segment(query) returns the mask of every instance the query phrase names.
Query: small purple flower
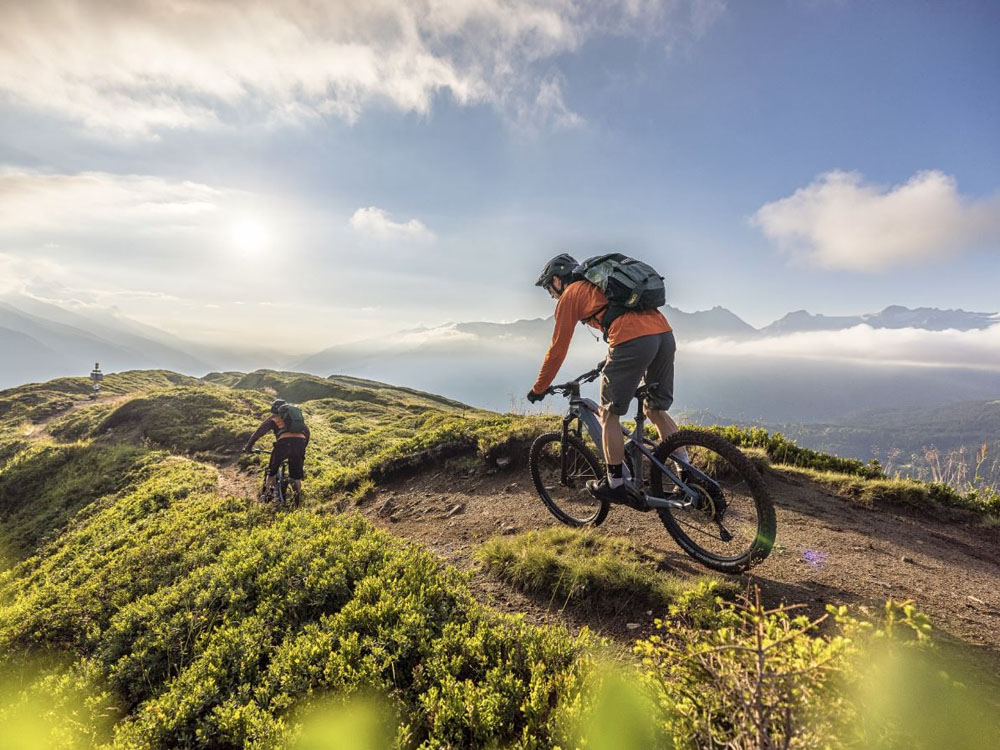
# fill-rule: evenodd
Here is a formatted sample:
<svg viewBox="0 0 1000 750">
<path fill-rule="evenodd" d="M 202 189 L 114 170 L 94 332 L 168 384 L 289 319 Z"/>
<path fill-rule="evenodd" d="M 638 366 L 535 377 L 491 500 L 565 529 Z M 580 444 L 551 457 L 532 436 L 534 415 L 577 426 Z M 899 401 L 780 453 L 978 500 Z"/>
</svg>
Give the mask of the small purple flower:
<svg viewBox="0 0 1000 750">
<path fill-rule="evenodd" d="M 813 570 L 818 570 L 823 566 L 828 558 L 828 553 L 814 550 L 803 550 L 803 557 Z"/>
</svg>

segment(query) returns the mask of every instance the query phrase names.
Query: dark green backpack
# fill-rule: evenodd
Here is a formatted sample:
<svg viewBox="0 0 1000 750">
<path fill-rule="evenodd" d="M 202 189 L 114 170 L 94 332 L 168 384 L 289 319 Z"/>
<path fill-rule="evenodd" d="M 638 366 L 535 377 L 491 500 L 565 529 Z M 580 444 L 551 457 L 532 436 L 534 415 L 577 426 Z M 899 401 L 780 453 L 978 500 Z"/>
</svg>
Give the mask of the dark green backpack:
<svg viewBox="0 0 1000 750">
<path fill-rule="evenodd" d="M 664 278 L 648 265 L 619 253 L 612 253 L 586 259 L 577 268 L 575 272 L 600 288 L 608 298 L 608 306 L 599 311 L 601 327 L 604 331 L 606 340 L 611 323 L 624 313 L 658 308 L 665 304 L 665 289 Z"/>
<path fill-rule="evenodd" d="M 283 428 L 278 431 L 279 436 L 286 433 L 304 433 L 306 429 L 306 423 L 300 408 L 291 404 L 284 404 L 278 409 L 277 414 L 284 424 Z"/>
</svg>

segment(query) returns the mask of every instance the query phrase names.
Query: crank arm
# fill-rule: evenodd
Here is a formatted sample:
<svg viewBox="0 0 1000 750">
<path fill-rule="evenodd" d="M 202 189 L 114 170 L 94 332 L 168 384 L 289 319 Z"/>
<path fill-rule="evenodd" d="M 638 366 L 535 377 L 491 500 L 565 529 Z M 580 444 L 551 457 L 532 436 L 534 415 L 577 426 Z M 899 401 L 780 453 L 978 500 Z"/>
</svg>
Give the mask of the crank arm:
<svg viewBox="0 0 1000 750">
<path fill-rule="evenodd" d="M 665 498 L 645 494 L 644 499 L 649 507 L 655 509 L 687 509 L 693 506 L 693 500 L 689 497 L 682 495 L 678 496 L 676 493 Z"/>
</svg>

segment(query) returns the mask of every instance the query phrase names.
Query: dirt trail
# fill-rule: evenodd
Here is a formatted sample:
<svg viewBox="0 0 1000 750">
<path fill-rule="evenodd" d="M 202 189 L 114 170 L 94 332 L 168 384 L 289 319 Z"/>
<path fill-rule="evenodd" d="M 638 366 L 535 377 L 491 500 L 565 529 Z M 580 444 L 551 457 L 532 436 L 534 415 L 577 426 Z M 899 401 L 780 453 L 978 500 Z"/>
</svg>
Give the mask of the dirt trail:
<svg viewBox="0 0 1000 750">
<path fill-rule="evenodd" d="M 911 599 L 932 618 L 939 637 L 954 638 L 979 646 L 987 660 L 1000 662 L 1000 528 L 986 526 L 970 514 L 947 511 L 931 513 L 887 506 L 869 510 L 813 484 L 769 470 L 766 480 L 777 507 L 777 543 L 770 557 L 753 571 L 752 580 L 759 584 L 769 603 L 804 603 L 814 615 L 822 612 L 826 604 L 851 604 L 880 609 L 888 598 Z M 465 569 L 477 570 L 471 552 L 481 543 L 495 535 L 549 527 L 557 523 L 537 497 L 526 468 L 483 477 L 481 472 L 458 473 L 442 470 L 391 483 L 361 505 L 361 512 L 392 533 L 422 542 L 444 558 Z M 591 613 L 560 611 L 562 603 L 534 600 L 476 570 L 473 583 L 481 596 L 495 606 L 524 613 L 537 622 L 561 622 L 570 626 L 586 624 L 611 636 L 635 637 L 648 629 L 651 619 L 646 612 L 626 612 L 600 621 Z M 707 572 L 678 548 L 655 515 L 615 507 L 600 531 L 629 538 L 665 571 L 681 575 L 696 575 Z"/>
</svg>

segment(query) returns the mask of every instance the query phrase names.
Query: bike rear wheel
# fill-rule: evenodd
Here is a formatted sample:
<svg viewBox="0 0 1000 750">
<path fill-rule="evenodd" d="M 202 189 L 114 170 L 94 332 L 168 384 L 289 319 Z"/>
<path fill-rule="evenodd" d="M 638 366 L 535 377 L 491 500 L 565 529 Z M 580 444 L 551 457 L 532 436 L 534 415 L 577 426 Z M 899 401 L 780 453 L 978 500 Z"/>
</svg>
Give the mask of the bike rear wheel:
<svg viewBox="0 0 1000 750">
<path fill-rule="evenodd" d="M 700 430 L 682 430 L 671 436 L 657 448 L 656 457 L 665 464 L 678 449 L 686 448 L 690 464 L 715 481 L 709 482 L 698 478 L 684 479 L 685 483 L 700 494 L 700 507 L 659 509 L 658 513 L 668 532 L 687 553 L 706 566 L 724 573 L 740 573 L 765 560 L 775 542 L 776 524 L 773 502 L 758 470 L 738 448 L 720 436 Z M 652 496 L 665 497 L 679 490 L 657 465 L 653 465 L 650 476 Z M 672 469 L 679 474 L 682 466 L 674 462 Z"/>
<path fill-rule="evenodd" d="M 609 510 L 608 503 L 594 498 L 586 488 L 586 482 L 591 479 L 600 479 L 603 473 L 602 465 L 592 450 L 575 436 L 569 435 L 564 443 L 561 433 L 548 433 L 540 436 L 533 442 L 529 456 L 529 467 L 536 489 L 549 511 L 564 524 L 577 527 L 591 525 L 596 526 L 603 522 Z"/>
</svg>

